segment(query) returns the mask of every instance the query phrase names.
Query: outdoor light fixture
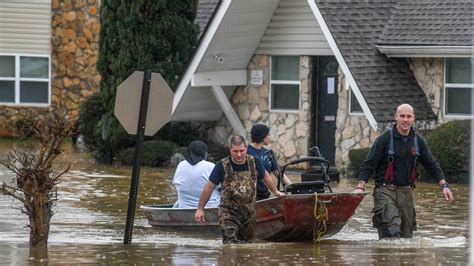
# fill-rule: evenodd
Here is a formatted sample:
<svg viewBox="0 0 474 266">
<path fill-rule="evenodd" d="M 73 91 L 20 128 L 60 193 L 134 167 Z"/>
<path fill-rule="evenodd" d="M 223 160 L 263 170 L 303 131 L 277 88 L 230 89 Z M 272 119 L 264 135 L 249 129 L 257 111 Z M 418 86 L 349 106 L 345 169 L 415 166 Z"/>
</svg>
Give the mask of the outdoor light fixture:
<svg viewBox="0 0 474 266">
<path fill-rule="evenodd" d="M 222 63 L 224 60 L 220 55 L 216 54 L 214 57 L 214 58 L 218 63 Z"/>
</svg>

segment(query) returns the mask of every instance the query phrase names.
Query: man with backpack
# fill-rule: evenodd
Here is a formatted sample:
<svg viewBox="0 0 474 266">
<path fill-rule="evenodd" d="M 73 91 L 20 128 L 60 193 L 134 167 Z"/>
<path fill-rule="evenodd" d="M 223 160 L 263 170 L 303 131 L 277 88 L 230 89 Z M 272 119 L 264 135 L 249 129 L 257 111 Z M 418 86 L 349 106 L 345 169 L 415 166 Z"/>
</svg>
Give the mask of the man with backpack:
<svg viewBox="0 0 474 266">
<path fill-rule="evenodd" d="M 359 182 L 354 192 L 360 193 L 365 191 L 365 185 L 370 177 L 374 175 L 375 185 L 374 193 L 373 224 L 378 230 L 379 238 L 411 238 L 416 228 L 416 217 L 414 205 L 414 192 L 416 177 L 416 169 L 418 162 L 422 164 L 432 177 L 436 179 L 447 202 L 451 203 L 454 199 L 443 172 L 433 157 L 424 139 L 413 130 L 412 126 L 415 119 L 414 108 L 408 104 L 398 105 L 395 115 L 396 124 L 377 138 L 370 151 L 367 158 L 361 166 L 358 175 Z"/>
</svg>

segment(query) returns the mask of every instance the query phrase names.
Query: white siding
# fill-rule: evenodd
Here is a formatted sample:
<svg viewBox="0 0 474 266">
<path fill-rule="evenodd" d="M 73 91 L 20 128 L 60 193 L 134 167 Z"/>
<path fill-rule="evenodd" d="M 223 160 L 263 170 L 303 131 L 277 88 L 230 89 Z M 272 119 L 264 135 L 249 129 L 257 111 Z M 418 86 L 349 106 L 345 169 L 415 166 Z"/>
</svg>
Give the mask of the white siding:
<svg viewBox="0 0 474 266">
<path fill-rule="evenodd" d="M 0 53 L 25 54 L 33 54 L 50 55 L 51 40 L 50 36 L 51 28 L 51 0 L 2 0 L 0 3 Z"/>
<path fill-rule="evenodd" d="M 196 72 L 212 72 L 217 70 L 222 71 L 228 70 L 245 69 L 250 61 L 263 35 L 278 4 L 279 0 L 232 0 L 230 6 L 212 40 Z M 215 59 L 215 55 L 220 57 L 224 60 L 218 63 Z"/>
<path fill-rule="evenodd" d="M 256 54 L 283 55 L 333 55 L 328 43 L 325 38 L 319 25 L 310 8 L 305 0 L 281 0 L 279 5 L 272 18 L 258 47 Z"/>
</svg>

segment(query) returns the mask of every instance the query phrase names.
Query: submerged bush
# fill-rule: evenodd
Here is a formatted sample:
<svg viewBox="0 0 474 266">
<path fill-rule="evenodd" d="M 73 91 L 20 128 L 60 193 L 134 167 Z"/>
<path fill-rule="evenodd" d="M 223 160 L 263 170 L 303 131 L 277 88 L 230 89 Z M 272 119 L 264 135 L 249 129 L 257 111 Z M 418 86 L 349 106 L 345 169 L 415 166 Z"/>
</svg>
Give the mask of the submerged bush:
<svg viewBox="0 0 474 266">
<path fill-rule="evenodd" d="M 432 153 L 442 169 L 446 177 L 448 182 L 458 182 L 467 183 L 469 178 L 470 140 L 470 120 L 460 120 L 446 123 L 426 134 L 425 138 Z M 423 169 L 420 176 L 421 180 L 429 178 L 429 174 Z"/>
<path fill-rule="evenodd" d="M 348 155 L 349 157 L 350 163 L 348 169 L 349 178 L 350 177 L 358 178 L 358 172 L 361 165 L 365 160 L 367 157 L 370 150 L 370 148 L 362 148 L 360 149 L 356 149 L 350 150 Z"/>
<path fill-rule="evenodd" d="M 168 141 L 154 141 L 144 141 L 143 148 L 143 152 L 142 156 L 141 165 L 153 167 L 154 166 L 161 166 L 169 161 L 171 157 L 174 153 L 177 147 L 175 143 Z M 120 162 L 126 165 L 132 165 L 134 160 L 135 148 L 129 148 L 124 150 L 120 153 L 118 158 Z"/>
<path fill-rule="evenodd" d="M 229 150 L 226 146 L 219 144 L 215 143 L 211 143 L 207 145 L 208 149 L 208 158 L 207 160 L 212 162 L 216 162 L 224 158 L 225 157 L 229 156 Z"/>
</svg>

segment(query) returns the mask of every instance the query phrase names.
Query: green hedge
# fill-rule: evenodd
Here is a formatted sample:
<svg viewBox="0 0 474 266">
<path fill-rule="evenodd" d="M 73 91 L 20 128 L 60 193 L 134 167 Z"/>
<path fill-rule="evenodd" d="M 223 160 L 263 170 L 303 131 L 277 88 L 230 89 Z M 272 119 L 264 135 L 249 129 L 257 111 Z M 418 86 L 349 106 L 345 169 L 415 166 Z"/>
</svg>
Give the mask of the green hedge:
<svg viewBox="0 0 474 266">
<path fill-rule="evenodd" d="M 469 179 L 470 141 L 470 120 L 460 120 L 446 123 L 426 134 L 425 138 L 431 151 L 445 174 L 448 182 L 453 182 L 468 183 Z M 430 176 L 423 168 L 420 172 L 420 180 L 427 180 Z"/>
<path fill-rule="evenodd" d="M 141 165 L 146 166 L 154 167 L 155 166 L 161 166 L 169 161 L 169 160 L 174 153 L 177 147 L 175 143 L 168 141 L 156 141 L 145 141 L 143 145 L 143 152 L 142 156 Z M 135 147 L 126 149 L 119 153 L 118 159 L 122 163 L 128 165 L 132 165 L 134 160 Z"/>
<path fill-rule="evenodd" d="M 469 183 L 470 137 L 470 120 L 462 120 L 460 121 L 451 121 L 431 131 L 426 133 L 425 138 L 432 153 L 435 158 L 444 172 L 448 182 Z M 356 149 L 349 151 L 349 157 L 350 163 L 348 169 L 349 177 L 357 177 L 357 173 L 360 166 L 366 158 L 370 150 L 368 147 L 361 149 Z M 418 179 L 424 181 L 432 180 L 427 171 L 420 166 Z"/>
<path fill-rule="evenodd" d="M 370 148 L 364 148 L 360 149 L 356 149 L 350 150 L 348 155 L 349 157 L 350 163 L 348 168 L 348 172 L 350 178 L 351 177 L 357 178 L 358 172 L 360 166 L 365 160 L 370 150 Z"/>
<path fill-rule="evenodd" d="M 225 157 L 229 156 L 229 149 L 225 146 L 220 144 L 214 143 L 210 143 L 212 144 L 207 144 L 208 150 L 208 160 L 212 162 L 216 162 L 224 158 Z"/>
</svg>

